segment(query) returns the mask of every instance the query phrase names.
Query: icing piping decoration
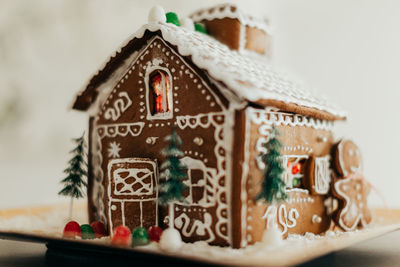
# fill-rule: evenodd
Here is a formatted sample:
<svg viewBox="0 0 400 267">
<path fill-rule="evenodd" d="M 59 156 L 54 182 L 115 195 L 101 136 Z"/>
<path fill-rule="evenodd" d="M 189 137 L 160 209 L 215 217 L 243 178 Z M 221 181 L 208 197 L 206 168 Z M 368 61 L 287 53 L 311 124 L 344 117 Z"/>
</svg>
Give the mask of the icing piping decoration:
<svg viewBox="0 0 400 267">
<path fill-rule="evenodd" d="M 278 219 L 278 223 L 282 226 L 283 230 L 282 231 L 282 235 L 285 234 L 288 230 L 288 228 L 292 228 L 296 227 L 297 223 L 297 220 L 300 216 L 298 211 L 294 208 L 290 208 L 288 213 L 286 206 L 284 204 L 280 204 L 278 208 L 274 205 L 269 206 L 264 214 L 262 218 L 267 220 L 266 221 L 266 227 L 269 228 L 273 227 L 274 222 L 272 221 L 276 218 Z"/>
<path fill-rule="evenodd" d="M 229 123 L 233 118 L 232 112 L 225 111 L 220 113 L 215 113 L 216 116 L 205 118 L 200 114 L 198 115 L 204 119 L 210 120 L 210 124 L 204 125 L 201 123 L 195 126 L 191 124 L 190 128 L 197 127 L 209 127 L 214 126 L 216 130 L 214 134 L 217 144 L 214 150 L 217 160 L 217 174 L 214 178 L 218 189 L 216 199 L 218 205 L 216 213 L 217 219 L 215 229 L 215 234 L 224 239 L 229 243 L 230 239 L 229 213 L 228 204 L 230 200 L 229 191 L 230 182 L 227 176 L 228 174 L 227 169 L 230 165 L 230 158 L 226 152 L 228 148 L 232 145 L 230 132 L 231 126 Z M 145 124 L 142 122 L 137 122 L 126 124 L 114 124 L 98 125 L 98 117 L 95 118 L 92 142 L 93 154 L 91 159 L 94 167 L 93 171 L 94 181 L 92 197 L 94 205 L 96 209 L 96 219 L 106 222 L 106 218 L 103 205 L 104 193 L 103 183 L 104 175 L 101 166 L 103 160 L 101 152 L 102 148 L 102 140 L 104 137 L 127 136 L 128 134 L 134 137 L 141 134 Z M 196 79 L 200 79 L 198 87 L 202 88 L 202 92 L 208 90 L 209 94 L 213 96 L 213 101 L 210 101 L 210 106 L 217 104 L 224 110 L 226 110 L 221 101 L 209 87 L 198 77 L 194 76 L 189 72 L 196 73 L 181 59 L 183 63 L 182 69 L 187 68 L 186 73 Z M 160 47 L 159 42 L 168 47 L 168 45 L 160 38 L 156 35 L 140 53 L 136 53 L 134 58 L 135 62 L 131 63 L 132 69 L 136 67 L 139 61 L 148 53 L 147 49 L 155 46 Z M 146 69 L 153 67 L 159 69 L 162 61 L 157 59 L 151 62 L 146 64 Z M 171 49 L 169 53 L 173 53 L 176 57 L 181 58 L 181 56 Z M 123 79 L 127 79 L 128 75 L 132 72 L 128 69 Z M 112 98 L 112 94 L 116 93 L 115 88 L 108 97 L 108 99 Z M 117 207 L 112 204 L 111 209 Z M 174 122 L 179 126 L 179 121 Z M 178 72 L 172 70 L 175 74 Z M 230 118 L 229 122 L 226 118 Z M 174 87 L 174 90 L 179 89 Z"/>
<path fill-rule="evenodd" d="M 188 195 L 185 200 L 190 204 L 199 204 L 203 207 L 214 206 L 216 201 L 216 194 L 218 186 L 215 177 L 217 173 L 216 169 L 208 167 L 200 160 L 194 159 L 190 157 L 186 156 L 181 159 L 181 162 L 187 166 L 188 179 L 184 181 L 188 188 Z M 203 179 L 199 179 L 195 185 L 192 181 L 191 174 L 193 170 L 197 170 L 201 171 L 203 175 Z M 194 200 L 193 192 L 194 188 L 202 189 L 203 193 L 200 199 Z"/>
<path fill-rule="evenodd" d="M 120 157 L 119 153 L 121 149 L 120 143 L 118 143 L 114 141 L 115 142 L 111 142 L 108 149 L 108 156 L 111 158 L 118 158 Z"/>
<path fill-rule="evenodd" d="M 158 197 L 158 191 L 153 189 L 157 187 L 157 163 L 151 159 L 141 158 L 125 158 L 121 159 L 113 159 L 108 162 L 108 176 L 110 180 L 108 184 L 108 203 L 109 220 L 108 222 L 112 233 L 114 227 L 113 222 L 113 211 L 117 205 L 121 207 L 121 214 L 122 224 L 126 225 L 125 211 L 126 203 L 131 203 L 134 205 L 139 206 L 140 226 L 142 227 L 144 222 L 143 209 L 143 202 L 155 202 Z M 154 222 L 151 222 L 151 225 L 158 225 L 158 206 L 155 204 L 155 218 Z M 146 210 L 146 213 L 152 211 Z"/>
<path fill-rule="evenodd" d="M 133 137 L 139 136 L 143 130 L 144 124 L 143 122 L 137 122 L 135 123 L 128 123 L 108 124 L 98 125 L 96 128 L 98 134 L 100 138 L 101 139 L 105 137 L 109 137 L 124 136 L 130 135 Z"/>
<path fill-rule="evenodd" d="M 212 220 L 212 216 L 208 213 L 207 212 L 203 214 L 204 218 L 204 221 L 196 220 L 191 220 L 184 212 L 175 219 L 175 226 L 179 229 L 180 229 L 182 234 L 187 237 L 191 236 L 195 233 L 199 236 L 204 236 L 208 235 L 210 237 L 204 242 L 210 242 L 214 240 L 215 238 L 213 231 L 211 230 Z"/>
<path fill-rule="evenodd" d="M 323 157 L 316 157 L 315 160 L 314 178 L 315 180 L 314 185 L 314 189 L 316 193 L 321 194 L 327 194 L 330 188 L 331 177 L 330 170 L 330 155 Z"/>
<path fill-rule="evenodd" d="M 129 97 L 127 92 L 121 92 L 118 94 L 118 98 L 114 101 L 113 106 L 113 107 L 108 108 L 104 113 L 104 118 L 107 120 L 111 120 L 115 121 L 120 118 L 121 115 L 132 105 L 132 101 Z"/>
<path fill-rule="evenodd" d="M 348 177 L 346 177 L 335 182 L 334 189 L 338 196 L 345 200 L 345 205 L 343 209 L 338 211 L 338 215 L 339 219 L 338 222 L 340 227 L 346 231 L 352 231 L 356 229 L 360 225 L 363 227 L 367 226 L 372 220 L 372 215 L 367 205 L 367 197 L 370 191 L 370 187 L 368 183 L 364 180 L 363 176 L 359 174 L 353 174 Z"/>
</svg>

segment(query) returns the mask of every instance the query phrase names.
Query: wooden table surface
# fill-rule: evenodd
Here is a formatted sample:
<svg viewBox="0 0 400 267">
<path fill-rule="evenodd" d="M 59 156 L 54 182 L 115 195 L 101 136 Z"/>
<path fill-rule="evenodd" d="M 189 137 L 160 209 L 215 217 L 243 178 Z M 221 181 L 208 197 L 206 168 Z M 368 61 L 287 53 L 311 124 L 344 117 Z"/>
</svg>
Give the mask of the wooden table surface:
<svg viewBox="0 0 400 267">
<path fill-rule="evenodd" d="M 102 257 L 84 254 L 76 254 L 76 252 L 60 251 L 47 250 L 46 246 L 42 244 L 21 242 L 5 240 L 0 240 L 0 266 L 71 266 L 75 267 L 82 266 L 106 266 L 110 267 L 123 266 L 145 266 L 145 264 L 153 266 L 188 266 L 187 261 L 186 263 L 170 261 L 168 262 L 161 262 L 158 258 L 144 259 L 137 259 L 133 258 L 125 259 L 118 259 L 114 257 Z M 400 231 L 396 231 L 362 243 L 357 244 L 346 249 L 333 253 L 327 255 L 302 265 L 302 267 L 311 266 L 361 266 L 365 267 L 374 266 L 400 266 Z M 190 266 L 199 266 L 196 264 L 190 264 Z"/>
</svg>

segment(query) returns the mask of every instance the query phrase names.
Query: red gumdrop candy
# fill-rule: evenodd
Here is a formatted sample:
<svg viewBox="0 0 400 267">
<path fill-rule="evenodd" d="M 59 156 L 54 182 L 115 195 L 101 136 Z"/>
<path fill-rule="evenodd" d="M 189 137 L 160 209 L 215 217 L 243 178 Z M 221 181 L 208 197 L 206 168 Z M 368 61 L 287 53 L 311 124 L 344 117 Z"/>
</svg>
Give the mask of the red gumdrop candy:
<svg viewBox="0 0 400 267">
<path fill-rule="evenodd" d="M 299 173 L 301 168 L 300 164 L 296 164 L 296 165 L 292 167 L 292 174 L 298 174 Z"/>
<path fill-rule="evenodd" d="M 131 237 L 131 232 L 128 227 L 124 226 L 119 226 L 114 229 L 114 233 L 111 240 L 111 244 L 115 245 L 124 246 L 129 246 L 131 245 L 132 235 Z"/>
<path fill-rule="evenodd" d="M 159 242 L 160 240 L 161 235 L 163 231 L 160 227 L 156 226 L 153 226 L 149 228 L 148 233 L 150 241 L 152 241 Z"/>
<path fill-rule="evenodd" d="M 89 225 L 93 228 L 96 238 L 99 238 L 107 236 L 107 232 L 105 226 L 102 222 L 98 221 L 94 221 L 96 222 L 93 222 Z"/>
<path fill-rule="evenodd" d="M 81 229 L 79 224 L 75 221 L 70 221 L 65 225 L 63 233 L 63 237 L 68 238 L 74 238 L 78 236 L 81 236 Z"/>
</svg>

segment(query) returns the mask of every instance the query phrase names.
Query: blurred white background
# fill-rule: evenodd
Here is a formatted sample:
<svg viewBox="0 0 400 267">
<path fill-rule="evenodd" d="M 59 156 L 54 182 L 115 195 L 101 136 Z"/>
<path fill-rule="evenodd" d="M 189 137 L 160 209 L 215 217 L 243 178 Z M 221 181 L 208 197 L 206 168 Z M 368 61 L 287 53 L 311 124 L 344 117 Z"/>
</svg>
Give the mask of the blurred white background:
<svg viewBox="0 0 400 267">
<path fill-rule="evenodd" d="M 90 77 L 119 45 L 147 21 L 148 10 L 155 4 L 160 4 L 168 11 L 175 11 L 182 17 L 199 8 L 227 1 L 205 0 L 201 1 L 165 0 L 160 1 L 104 0 L 0 0 L 0 208 L 66 201 L 57 195 L 71 147 L 70 138 L 79 136 L 87 128 L 87 114 L 67 110 L 74 96 Z M 399 163 L 400 139 L 400 124 L 397 116 L 400 98 L 400 1 L 368 0 L 307 0 L 297 1 L 293 0 L 265 1 L 234 1 L 249 13 L 268 17 L 275 27 L 273 61 L 297 74 L 348 112 L 349 118 L 346 123 L 339 123 L 336 127 L 336 137 L 346 136 L 355 139 L 363 151 L 366 177 L 381 190 L 390 206 L 400 207 L 400 180 L 396 171 Z M 382 205 L 382 201 L 374 194 L 370 200 L 375 205 Z"/>
</svg>

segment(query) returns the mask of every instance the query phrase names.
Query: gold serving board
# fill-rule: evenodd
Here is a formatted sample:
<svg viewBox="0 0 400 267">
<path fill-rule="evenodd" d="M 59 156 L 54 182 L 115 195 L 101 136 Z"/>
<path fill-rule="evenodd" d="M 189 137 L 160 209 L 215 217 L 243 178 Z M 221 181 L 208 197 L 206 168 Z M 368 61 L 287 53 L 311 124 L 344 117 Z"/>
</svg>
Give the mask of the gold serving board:
<svg viewBox="0 0 400 267">
<path fill-rule="evenodd" d="M 64 247 L 72 247 L 79 250 L 119 255 L 124 254 L 133 256 L 138 255 L 151 258 L 158 257 L 173 257 L 179 260 L 207 263 L 231 266 L 289 266 L 303 263 L 332 252 L 337 251 L 362 241 L 376 237 L 400 229 L 400 210 L 394 209 L 374 209 L 374 221 L 372 226 L 367 229 L 350 233 L 336 232 L 330 232 L 324 236 L 307 235 L 303 237 L 299 236 L 291 236 L 277 247 L 266 247 L 259 244 L 243 249 L 236 249 L 211 246 L 202 242 L 191 244 L 185 244 L 178 252 L 172 253 L 161 250 L 156 243 L 143 247 L 132 248 L 111 246 L 107 238 L 93 240 L 67 239 L 62 239 L 62 231 L 68 216 L 68 205 L 61 204 L 17 209 L 0 210 L 0 238 L 5 239 L 44 243 Z M 77 202 L 74 207 L 73 219 L 82 224 L 87 223 L 87 210 L 85 202 Z"/>
</svg>

